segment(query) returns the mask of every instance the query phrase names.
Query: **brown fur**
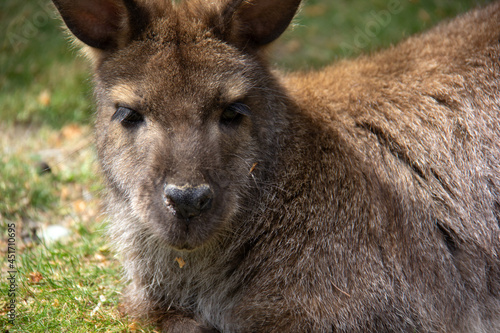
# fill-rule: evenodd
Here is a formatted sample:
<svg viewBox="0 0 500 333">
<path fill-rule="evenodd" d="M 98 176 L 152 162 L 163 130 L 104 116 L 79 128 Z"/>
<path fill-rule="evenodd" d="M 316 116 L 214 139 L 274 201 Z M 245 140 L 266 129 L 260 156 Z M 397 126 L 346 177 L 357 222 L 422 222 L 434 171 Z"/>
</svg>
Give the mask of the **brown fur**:
<svg viewBox="0 0 500 333">
<path fill-rule="evenodd" d="M 163 332 L 500 332 L 500 2 L 470 13 L 373 56 L 345 61 L 318 71 L 281 76 L 269 70 L 261 50 L 286 28 L 300 1 L 276 1 L 186 1 L 178 5 L 115 0 L 87 1 L 54 0 L 69 28 L 89 46 L 94 62 L 98 108 L 96 128 L 98 154 L 109 189 L 110 232 L 122 260 L 129 283 L 124 300 L 125 309 L 133 316 L 157 321 Z M 187 222 L 177 217 L 162 198 L 165 184 L 188 185 L 210 184 L 214 197 L 211 209 Z M 221 113 L 236 101 L 247 104 L 252 115 L 241 116 L 237 125 L 222 122 Z M 102 16 L 99 9 L 90 14 L 97 25 L 89 28 L 79 16 L 79 2 L 114 9 Z M 129 125 L 112 118 L 120 105 L 139 112 L 145 120 Z M 116 21 L 106 23 L 109 15 Z"/>
</svg>

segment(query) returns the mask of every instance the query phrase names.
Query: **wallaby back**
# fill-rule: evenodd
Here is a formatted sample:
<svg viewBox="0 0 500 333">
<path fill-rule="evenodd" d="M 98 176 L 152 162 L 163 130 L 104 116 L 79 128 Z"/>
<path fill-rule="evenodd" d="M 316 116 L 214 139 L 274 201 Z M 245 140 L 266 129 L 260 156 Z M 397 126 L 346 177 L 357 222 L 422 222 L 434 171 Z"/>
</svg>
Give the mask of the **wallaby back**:
<svg viewBox="0 0 500 333">
<path fill-rule="evenodd" d="M 122 260 L 129 283 L 122 305 L 133 316 L 156 321 L 163 332 L 500 332 L 500 90 L 500 2 L 472 12 L 375 55 L 337 63 L 320 71 L 280 75 L 269 70 L 263 50 L 285 30 L 300 4 L 299 0 L 255 0 L 185 1 L 179 4 L 150 0 L 53 0 L 71 32 L 84 43 L 94 66 L 97 105 L 96 142 L 100 162 L 109 190 L 110 234 Z"/>
</svg>

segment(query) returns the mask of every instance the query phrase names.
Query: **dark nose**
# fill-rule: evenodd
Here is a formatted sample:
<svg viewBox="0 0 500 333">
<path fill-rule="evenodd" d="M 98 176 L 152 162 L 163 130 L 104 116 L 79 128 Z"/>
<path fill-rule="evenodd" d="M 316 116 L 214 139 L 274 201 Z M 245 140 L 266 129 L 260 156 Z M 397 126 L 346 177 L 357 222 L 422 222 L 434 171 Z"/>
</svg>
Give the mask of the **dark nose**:
<svg viewBox="0 0 500 333">
<path fill-rule="evenodd" d="M 165 186 L 164 194 L 165 196 L 166 204 L 174 210 L 175 214 L 184 219 L 189 219 L 198 216 L 203 212 L 211 208 L 213 197 L 213 192 L 208 184 L 203 184 L 195 187 L 189 186 L 183 186 L 181 187 L 169 184 Z"/>
</svg>

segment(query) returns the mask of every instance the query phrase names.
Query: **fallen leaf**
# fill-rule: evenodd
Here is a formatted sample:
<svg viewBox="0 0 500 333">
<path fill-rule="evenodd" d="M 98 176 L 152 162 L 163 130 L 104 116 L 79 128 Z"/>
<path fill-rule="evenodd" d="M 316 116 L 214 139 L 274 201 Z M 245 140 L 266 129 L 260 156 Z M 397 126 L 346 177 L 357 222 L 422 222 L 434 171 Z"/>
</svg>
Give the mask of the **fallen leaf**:
<svg viewBox="0 0 500 333">
<path fill-rule="evenodd" d="M 255 163 L 254 163 L 249 171 L 249 175 L 254 171 L 258 164 L 258 162 L 257 162 Z"/>
<path fill-rule="evenodd" d="M 68 187 L 69 186 L 63 186 L 61 189 L 60 193 L 60 197 L 63 201 L 67 199 L 68 199 L 69 195 L 70 195 L 70 191 Z"/>
<path fill-rule="evenodd" d="M 73 203 L 74 208 L 77 213 L 82 213 L 86 208 L 86 204 L 84 200 L 78 200 L 74 202 Z"/>
<path fill-rule="evenodd" d="M 81 136 L 83 132 L 81 127 L 75 124 L 71 124 L 63 127 L 61 131 L 61 134 L 64 139 L 68 140 Z"/>
<path fill-rule="evenodd" d="M 129 324 L 128 327 L 132 332 L 134 332 L 138 330 L 139 329 L 139 325 L 135 322 L 133 322 Z"/>
<path fill-rule="evenodd" d="M 107 260 L 106 257 L 101 254 L 97 253 L 94 255 L 94 259 L 97 261 L 101 262 L 105 262 Z"/>
<path fill-rule="evenodd" d="M 51 101 L 51 95 L 49 91 L 47 90 L 43 90 L 38 96 L 37 101 L 43 106 L 49 106 Z"/>
<path fill-rule="evenodd" d="M 181 269 L 185 266 L 186 262 L 182 259 L 184 258 L 178 257 L 176 258 L 175 259 L 175 260 L 178 264 Z"/>
<path fill-rule="evenodd" d="M 110 246 L 106 244 L 107 245 L 104 245 L 100 247 L 99 248 L 98 250 L 100 250 L 98 251 L 104 254 L 109 254 L 110 252 Z"/>
<path fill-rule="evenodd" d="M 34 272 L 29 273 L 29 282 L 34 284 L 38 284 L 43 278 L 42 274 L 39 272 L 36 271 Z"/>
</svg>

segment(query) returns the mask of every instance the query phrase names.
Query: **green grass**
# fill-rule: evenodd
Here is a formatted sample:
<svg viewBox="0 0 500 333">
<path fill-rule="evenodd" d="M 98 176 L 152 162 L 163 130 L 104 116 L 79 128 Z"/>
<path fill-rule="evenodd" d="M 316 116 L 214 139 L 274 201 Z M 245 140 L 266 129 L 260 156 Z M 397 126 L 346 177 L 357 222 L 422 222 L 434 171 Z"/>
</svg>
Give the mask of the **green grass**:
<svg viewBox="0 0 500 333">
<path fill-rule="evenodd" d="M 131 331 L 131 327 L 140 332 L 152 332 L 152 329 L 142 328 L 119 313 L 117 309 L 121 286 L 119 265 L 114 259 L 108 248 L 99 226 L 93 226 L 79 229 L 79 235 L 65 244 L 56 243 L 52 245 L 38 245 L 23 253 L 19 258 L 18 272 L 16 278 L 19 285 L 17 290 L 18 294 L 16 326 L 12 327 L 6 320 L 5 314 L 0 319 L 0 326 L 5 327 L 12 331 L 27 332 L 122 332 Z M 7 288 L 3 284 L 1 289 Z"/>
<path fill-rule="evenodd" d="M 0 202 L 0 217 L 3 222 L 0 226 L 1 235 L 6 231 L 5 223 L 14 223 L 18 221 L 36 220 L 48 214 L 53 215 L 61 210 L 63 215 L 67 212 L 62 208 L 71 201 L 67 199 L 76 200 L 76 196 L 61 199 L 61 192 L 87 183 L 90 191 L 99 191 L 100 184 L 92 151 L 89 147 L 90 138 L 88 132 L 84 127 L 68 126 L 60 133 L 45 129 L 22 129 L 13 130 L 2 125 L 0 129 L 8 135 L 0 136 L 0 144 L 5 148 L 0 157 L 0 192 L 4 196 Z M 41 162 L 49 164 L 52 172 L 45 172 Z M 52 146 L 47 150 L 46 145 Z M 80 148 L 75 149 L 79 144 Z"/>
<path fill-rule="evenodd" d="M 2 193 L 4 200 L 0 200 L 0 216 L 3 221 L 7 222 L 15 221 L 24 218 L 34 217 L 37 212 L 53 208 L 56 197 L 52 188 L 54 184 L 54 177 L 42 177 L 38 175 L 35 168 L 30 167 L 30 164 L 18 156 L 10 156 L 4 155 L 0 162 L 0 193 Z M 2 225 L 0 230 L 5 231 L 5 225 Z"/>
<path fill-rule="evenodd" d="M 0 327 L 15 332 L 153 332 L 152 328 L 139 326 L 117 312 L 121 287 L 119 265 L 106 245 L 99 197 L 102 187 L 98 174 L 91 139 L 92 97 L 87 64 L 71 46 L 48 0 L 1 0 L 0 5 L 0 179 L 0 248 L 2 275 L 0 281 Z M 375 17 L 389 10 L 390 1 L 376 0 L 309 0 L 294 22 L 294 28 L 286 32 L 273 48 L 273 63 L 286 70 L 318 68 L 338 59 L 375 51 L 486 1 L 414 0 L 399 0 L 399 11 L 390 15 L 382 25 Z M 10 325 L 7 319 L 8 289 L 7 224 L 16 224 L 17 305 L 16 326 Z M 68 242 L 43 245 L 29 239 L 33 223 L 40 228 L 53 224 L 62 224 L 73 233 Z M 38 164 L 42 161 L 49 163 L 52 173 L 40 173 Z"/>
<path fill-rule="evenodd" d="M 61 23 L 56 19 L 55 11 L 49 0 L 35 0 L 23 1 L 3 0 L 0 5 L 0 28 L 2 35 L 0 42 L 0 109 L 2 119 L 7 125 L 20 124 L 28 124 L 47 125 L 58 128 L 69 122 L 88 123 L 91 117 L 90 91 L 89 74 L 82 58 L 76 57 L 77 52 L 71 49 L 61 27 Z"/>
<path fill-rule="evenodd" d="M 487 0 L 464 0 L 460 1 L 438 0 L 354 0 L 309 0 L 297 17 L 294 21 L 294 28 L 286 32 L 274 49 L 275 53 L 274 58 L 278 66 L 287 69 L 301 69 L 318 68 L 326 65 L 339 58 L 354 57 L 362 53 L 368 53 L 388 46 L 397 42 L 406 37 L 431 27 L 437 23 L 463 12 L 475 6 L 485 4 Z M 386 19 L 377 19 L 384 12 L 389 12 L 390 16 Z M 391 13 L 389 4 L 395 4 L 397 13 Z M 356 43 L 357 38 L 361 43 L 357 47 Z"/>
</svg>

